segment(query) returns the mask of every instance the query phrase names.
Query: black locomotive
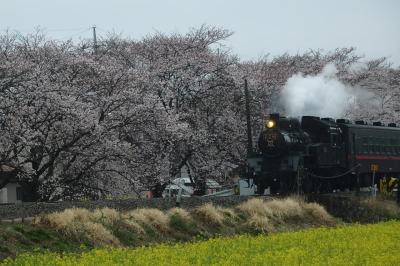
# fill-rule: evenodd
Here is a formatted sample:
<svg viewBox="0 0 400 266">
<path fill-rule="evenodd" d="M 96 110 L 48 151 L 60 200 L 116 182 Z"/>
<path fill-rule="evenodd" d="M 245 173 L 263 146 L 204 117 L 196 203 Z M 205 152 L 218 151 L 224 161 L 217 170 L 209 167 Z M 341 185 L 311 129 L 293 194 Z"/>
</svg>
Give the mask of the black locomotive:
<svg viewBox="0 0 400 266">
<path fill-rule="evenodd" d="M 285 194 L 302 191 L 307 193 L 312 192 L 325 192 L 353 190 L 363 187 L 371 187 L 379 182 L 379 178 L 388 177 L 398 178 L 400 174 L 400 128 L 393 123 L 386 126 L 379 122 L 369 125 L 361 120 L 351 123 L 345 119 L 322 118 L 311 116 L 302 117 L 301 122 L 297 119 L 282 117 L 278 114 L 271 114 L 264 128 L 259 137 L 258 152 L 248 158 L 248 176 L 254 180 L 259 194 L 272 193 Z"/>
</svg>

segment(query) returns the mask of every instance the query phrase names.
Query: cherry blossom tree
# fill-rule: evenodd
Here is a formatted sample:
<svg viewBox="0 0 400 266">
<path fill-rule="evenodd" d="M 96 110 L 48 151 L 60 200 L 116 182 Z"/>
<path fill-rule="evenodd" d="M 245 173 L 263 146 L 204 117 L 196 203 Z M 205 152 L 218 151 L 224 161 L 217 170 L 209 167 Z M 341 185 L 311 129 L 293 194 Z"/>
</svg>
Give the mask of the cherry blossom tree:
<svg viewBox="0 0 400 266">
<path fill-rule="evenodd" d="M 31 200 L 74 199 L 80 197 L 100 198 L 110 194 L 139 193 L 159 183 L 165 183 L 179 175 L 183 167 L 187 169 L 194 182 L 210 177 L 218 178 L 223 175 L 226 165 L 242 165 L 246 159 L 246 113 L 244 93 L 244 79 L 248 81 L 250 94 L 251 122 L 255 141 L 269 112 L 279 111 L 278 96 L 287 80 L 294 74 L 314 75 L 320 72 L 326 64 L 333 63 L 338 69 L 337 77 L 343 82 L 375 97 L 375 107 L 366 112 L 361 108 L 353 108 L 348 113 L 352 118 L 393 120 L 399 122 L 400 70 L 392 67 L 385 58 L 363 62 L 354 48 L 343 48 L 328 52 L 318 50 L 296 55 L 286 54 L 272 58 L 267 56 L 257 61 L 242 62 L 224 46 L 224 41 L 233 33 L 216 27 L 204 26 L 186 33 L 168 35 L 157 33 L 138 41 L 112 36 L 99 40 L 96 51 L 88 40 L 78 44 L 69 41 L 59 42 L 48 39 L 40 31 L 27 35 L 8 32 L 0 36 L 0 165 L 11 167 Z M 0 188 L 10 181 L 9 177 L 0 179 Z"/>
</svg>

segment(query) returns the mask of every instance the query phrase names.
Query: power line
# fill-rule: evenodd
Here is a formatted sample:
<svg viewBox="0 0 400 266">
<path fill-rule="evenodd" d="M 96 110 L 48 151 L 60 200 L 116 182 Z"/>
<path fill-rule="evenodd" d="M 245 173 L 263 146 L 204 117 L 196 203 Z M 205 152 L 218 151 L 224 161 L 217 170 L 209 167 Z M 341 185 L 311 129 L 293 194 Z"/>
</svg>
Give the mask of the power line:
<svg viewBox="0 0 400 266">
<path fill-rule="evenodd" d="M 6 28 L 1 28 L 0 31 L 4 31 L 23 32 L 34 32 L 38 30 L 40 31 L 49 32 L 57 32 L 76 31 L 80 31 L 86 29 L 88 29 L 83 27 L 77 28 L 50 28 L 50 29 L 43 27 L 38 27 L 27 29 L 19 29 L 8 27 Z"/>
<path fill-rule="evenodd" d="M 97 26 L 96 25 L 96 29 L 101 31 L 105 33 L 106 33 L 110 32 L 106 30 Z"/>
<path fill-rule="evenodd" d="M 53 32 L 57 32 L 72 31 L 77 31 L 86 30 L 89 28 L 66 28 L 64 29 L 43 29 L 46 31 Z"/>
<path fill-rule="evenodd" d="M 21 33 L 27 34 L 36 32 L 38 31 L 46 34 L 60 32 L 72 32 L 66 36 L 58 36 L 60 37 L 54 36 L 49 36 L 53 39 L 66 40 L 71 39 L 84 33 L 89 31 L 93 28 L 91 27 L 83 27 L 79 28 L 61 28 L 57 29 L 55 28 L 51 29 L 41 28 L 34 28 L 30 30 L 26 29 L 20 30 L 22 29 L 16 29 L 6 28 L 0 29 L 0 33 L 2 31 L 4 32 Z M 72 33 L 75 32 L 77 33 Z"/>
<path fill-rule="evenodd" d="M 72 35 L 70 35 L 62 38 L 65 39 L 70 39 L 77 36 L 82 34 L 83 33 L 87 32 L 91 30 L 91 28 L 85 28 L 85 29 L 79 32 Z"/>
</svg>

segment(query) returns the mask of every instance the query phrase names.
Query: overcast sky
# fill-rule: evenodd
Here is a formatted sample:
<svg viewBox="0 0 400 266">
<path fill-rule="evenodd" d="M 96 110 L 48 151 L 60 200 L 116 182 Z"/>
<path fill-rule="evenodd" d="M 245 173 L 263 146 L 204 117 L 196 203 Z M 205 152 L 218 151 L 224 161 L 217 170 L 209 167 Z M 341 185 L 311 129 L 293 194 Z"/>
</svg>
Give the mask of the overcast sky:
<svg viewBox="0 0 400 266">
<path fill-rule="evenodd" d="M 400 0 L 394 0 L 246 0 L 135 0 L 2 0 L 0 11 L 0 28 L 3 32 L 7 28 L 25 33 L 32 31 L 34 27 L 39 26 L 47 30 L 47 35 L 55 39 L 82 38 L 91 38 L 90 26 L 96 25 L 98 34 L 106 36 L 106 32 L 113 31 L 134 39 L 139 39 L 156 31 L 168 33 L 175 32 L 183 33 L 191 28 L 206 24 L 231 30 L 235 33 L 225 44 L 243 60 L 256 59 L 266 54 L 279 55 L 286 52 L 293 54 L 311 49 L 331 50 L 338 47 L 356 46 L 359 52 L 370 58 L 385 56 L 398 67 L 400 63 Z"/>
</svg>

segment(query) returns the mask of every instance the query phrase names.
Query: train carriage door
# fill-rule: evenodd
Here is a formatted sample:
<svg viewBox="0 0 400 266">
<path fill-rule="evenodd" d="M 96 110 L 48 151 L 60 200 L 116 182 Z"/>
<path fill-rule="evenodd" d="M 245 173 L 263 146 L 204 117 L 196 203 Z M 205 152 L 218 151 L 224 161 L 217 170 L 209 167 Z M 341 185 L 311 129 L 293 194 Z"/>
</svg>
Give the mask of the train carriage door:
<svg viewBox="0 0 400 266">
<path fill-rule="evenodd" d="M 330 135 L 330 139 L 331 147 L 338 147 L 339 145 L 339 137 L 337 133 L 336 132 L 332 132 Z"/>
<path fill-rule="evenodd" d="M 341 146 L 340 140 L 340 136 L 337 131 L 331 131 L 330 134 L 330 149 L 329 147 L 330 152 L 328 156 L 331 163 L 331 164 L 335 165 L 341 162 L 339 157 L 341 155 L 339 154 Z"/>
</svg>

